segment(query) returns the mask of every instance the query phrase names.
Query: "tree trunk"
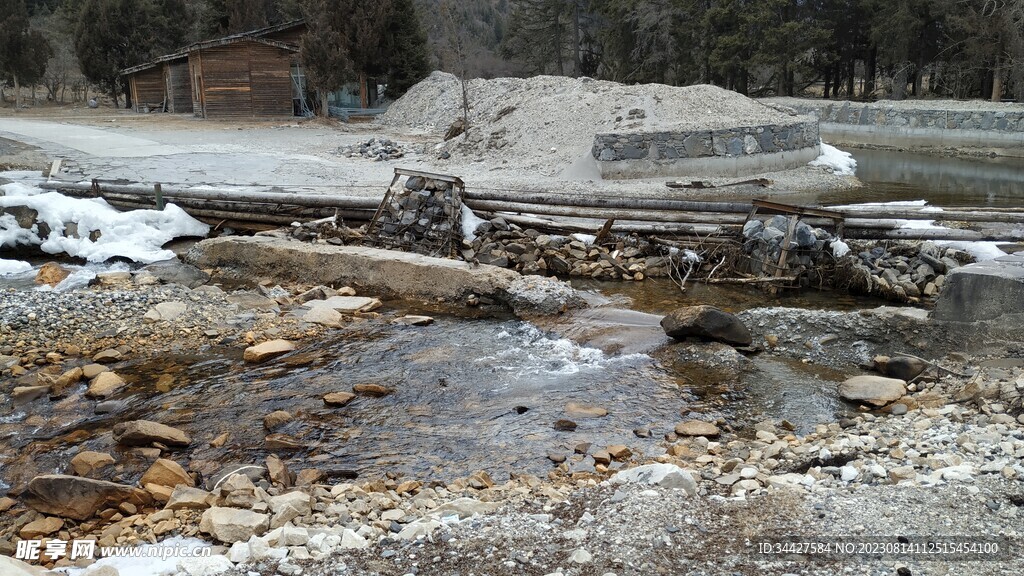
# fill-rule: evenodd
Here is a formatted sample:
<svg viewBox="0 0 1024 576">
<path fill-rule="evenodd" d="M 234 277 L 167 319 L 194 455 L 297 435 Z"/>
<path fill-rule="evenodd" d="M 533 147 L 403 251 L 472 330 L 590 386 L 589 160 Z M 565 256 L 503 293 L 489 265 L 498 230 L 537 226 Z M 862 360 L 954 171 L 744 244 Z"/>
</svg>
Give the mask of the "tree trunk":
<svg viewBox="0 0 1024 576">
<path fill-rule="evenodd" d="M 830 99 L 831 80 L 831 76 L 829 72 L 826 72 L 824 79 L 824 88 L 823 99 Z"/>
<path fill-rule="evenodd" d="M 554 33 L 553 39 L 554 45 L 554 53 L 557 75 L 561 76 L 565 75 L 562 51 L 563 47 L 562 30 L 560 19 L 561 15 L 560 10 L 556 10 L 553 15 L 554 17 L 553 27 Z"/>
<path fill-rule="evenodd" d="M 21 92 L 19 80 L 17 73 L 12 74 L 14 87 L 15 97 L 15 112 L 19 111 L 21 107 Z"/>
<path fill-rule="evenodd" d="M 126 84 L 121 88 L 123 89 L 125 104 L 125 109 L 131 108 L 133 104 L 131 97 L 130 86 Z"/>
<path fill-rule="evenodd" d="M 115 109 L 119 108 L 119 96 L 118 91 L 116 87 L 114 87 L 113 89 L 112 87 L 111 95 L 113 100 L 114 106 Z"/>
<path fill-rule="evenodd" d="M 851 100 L 854 98 L 855 86 L 855 82 L 856 62 L 854 58 L 850 58 L 847 63 L 847 99 Z"/>
<path fill-rule="evenodd" d="M 326 118 L 329 117 L 328 91 L 324 90 L 318 90 L 319 102 L 320 104 L 318 112 L 319 116 Z"/>
<path fill-rule="evenodd" d="M 574 76 L 579 78 L 582 74 L 581 50 L 580 21 L 580 13 L 579 0 L 574 0 L 573 5 L 573 44 L 574 66 Z"/>
<path fill-rule="evenodd" d="M 869 51 L 865 64 L 865 77 L 863 97 L 868 98 L 875 92 L 875 81 L 877 62 L 877 48 L 872 47 Z"/>
<path fill-rule="evenodd" d="M 991 97 L 991 102 L 997 102 L 1001 101 L 1002 91 L 1002 63 L 1001 55 L 998 51 L 995 57 L 995 63 L 992 71 L 993 77 Z"/>
</svg>

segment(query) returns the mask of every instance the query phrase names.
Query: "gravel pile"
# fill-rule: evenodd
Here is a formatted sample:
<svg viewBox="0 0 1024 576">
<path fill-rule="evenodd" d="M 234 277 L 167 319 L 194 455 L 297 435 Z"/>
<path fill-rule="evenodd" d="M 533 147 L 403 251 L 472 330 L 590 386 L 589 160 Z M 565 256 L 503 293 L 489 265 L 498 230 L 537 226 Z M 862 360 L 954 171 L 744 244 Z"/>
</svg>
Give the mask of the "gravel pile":
<svg viewBox="0 0 1024 576">
<path fill-rule="evenodd" d="M 338 149 L 338 153 L 343 156 L 350 158 L 365 158 L 377 161 L 392 160 L 402 158 L 405 154 L 402 145 L 390 139 L 374 137 L 364 142 L 342 147 Z"/>
<path fill-rule="evenodd" d="M 653 84 L 631 85 L 581 78 L 539 76 L 531 78 L 477 79 L 467 82 L 470 127 L 466 134 L 450 141 L 448 150 L 454 158 L 493 155 L 515 162 L 539 157 L 550 163 L 572 164 L 590 152 L 595 134 L 603 132 L 711 130 L 793 122 L 792 116 L 734 92 L 708 85 L 677 87 Z M 381 120 L 386 126 L 443 133 L 463 114 L 460 83 L 456 77 L 445 73 L 435 72 L 394 103 Z"/>
</svg>

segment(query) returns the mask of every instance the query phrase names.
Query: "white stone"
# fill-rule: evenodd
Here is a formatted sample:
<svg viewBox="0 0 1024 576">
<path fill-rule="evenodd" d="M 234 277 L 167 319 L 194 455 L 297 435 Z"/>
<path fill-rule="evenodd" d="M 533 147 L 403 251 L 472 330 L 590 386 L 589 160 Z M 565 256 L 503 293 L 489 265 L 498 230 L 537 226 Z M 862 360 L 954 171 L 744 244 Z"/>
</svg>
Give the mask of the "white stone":
<svg viewBox="0 0 1024 576">
<path fill-rule="evenodd" d="M 289 551 L 285 548 L 271 547 L 267 540 L 254 536 L 247 541 L 252 562 L 257 562 L 263 560 L 283 560 L 287 555 Z"/>
<path fill-rule="evenodd" d="M 592 561 L 592 554 L 583 548 L 579 548 L 574 551 L 569 557 L 569 561 L 578 564 L 583 564 L 588 563 Z"/>
<path fill-rule="evenodd" d="M 382 304 L 379 299 L 369 297 L 347 296 L 335 296 L 322 300 L 315 300 L 307 302 L 304 306 L 311 308 L 323 306 L 328 307 L 342 313 L 352 314 L 358 312 L 368 312 L 379 308 Z"/>
<path fill-rule="evenodd" d="M 739 471 L 740 476 L 745 479 L 751 479 L 756 477 L 758 473 L 757 469 L 752 467 L 744 467 Z"/>
<path fill-rule="evenodd" d="M 433 531 L 440 527 L 442 524 L 436 520 L 432 519 L 421 519 L 407 525 L 398 533 L 396 537 L 401 540 L 415 540 L 422 537 L 426 537 L 433 533 Z"/>
<path fill-rule="evenodd" d="M 267 515 L 241 509 L 221 507 L 215 507 L 205 511 L 201 517 L 200 530 L 215 537 L 222 542 L 229 543 L 249 540 L 250 536 L 262 534 L 268 528 L 269 520 Z"/>
<path fill-rule="evenodd" d="M 845 482 L 850 482 L 856 479 L 860 475 L 859 471 L 855 468 L 847 465 L 848 466 L 843 466 L 840 470 L 840 479 Z"/>
<path fill-rule="evenodd" d="M 456 515 L 461 519 L 467 518 L 477 514 L 483 515 L 492 513 L 498 509 L 501 505 L 500 503 L 488 502 L 484 502 L 470 498 L 464 497 L 443 504 L 430 513 L 432 516 L 441 517 Z"/>
<path fill-rule="evenodd" d="M 177 564 L 178 570 L 190 576 L 214 576 L 230 570 L 234 568 L 234 564 L 224 555 L 214 555 L 207 557 L 183 558 Z"/>
<path fill-rule="evenodd" d="M 231 562 L 238 563 L 247 563 L 251 558 L 250 549 L 247 542 L 235 542 L 229 549 L 226 555 Z"/>
<path fill-rule="evenodd" d="M 343 549 L 362 549 L 368 547 L 369 543 L 366 539 L 350 529 L 345 529 L 339 546 Z"/>
<path fill-rule="evenodd" d="M 672 489 L 681 489 L 688 495 L 692 496 L 697 494 L 697 485 L 691 474 L 687 471 L 673 464 L 659 463 L 639 466 L 616 473 L 609 481 L 614 484 L 634 483 L 638 484 L 655 485 Z"/>
<path fill-rule="evenodd" d="M 283 526 L 277 544 L 279 546 L 304 546 L 309 540 L 309 535 L 306 528 L 293 526 L 289 523 Z"/>
</svg>

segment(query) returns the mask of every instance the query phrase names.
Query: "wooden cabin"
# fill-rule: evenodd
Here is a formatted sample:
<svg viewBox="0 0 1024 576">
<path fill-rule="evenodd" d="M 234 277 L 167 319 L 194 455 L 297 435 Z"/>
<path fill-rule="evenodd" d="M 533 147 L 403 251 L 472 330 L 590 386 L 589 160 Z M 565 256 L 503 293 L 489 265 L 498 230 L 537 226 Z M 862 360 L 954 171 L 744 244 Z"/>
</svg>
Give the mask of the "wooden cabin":
<svg viewBox="0 0 1024 576">
<path fill-rule="evenodd" d="M 172 112 L 193 112 L 195 116 L 205 118 L 278 118 L 309 114 L 314 98 L 308 93 L 299 53 L 299 42 L 306 29 L 305 22 L 296 21 L 193 44 L 178 53 L 161 57 L 152 62 L 122 71 L 129 84 L 136 111 L 157 110 Z M 375 103 L 376 85 L 371 91 L 366 80 L 347 89 L 357 95 L 357 102 L 339 100 L 336 105 L 366 108 Z"/>
<path fill-rule="evenodd" d="M 126 77 L 129 85 L 133 108 L 136 112 L 163 111 L 173 113 L 188 113 L 193 111 L 192 86 L 190 78 L 187 54 L 179 53 L 162 57 L 152 62 L 122 71 L 122 76 Z"/>
<path fill-rule="evenodd" d="M 196 116 L 207 118 L 244 118 L 289 117 L 301 113 L 297 105 L 302 96 L 293 77 L 299 77 L 300 62 L 298 40 L 305 31 L 304 22 L 286 24 L 194 44 L 188 48 L 188 62 L 193 89 L 193 109 Z"/>
</svg>

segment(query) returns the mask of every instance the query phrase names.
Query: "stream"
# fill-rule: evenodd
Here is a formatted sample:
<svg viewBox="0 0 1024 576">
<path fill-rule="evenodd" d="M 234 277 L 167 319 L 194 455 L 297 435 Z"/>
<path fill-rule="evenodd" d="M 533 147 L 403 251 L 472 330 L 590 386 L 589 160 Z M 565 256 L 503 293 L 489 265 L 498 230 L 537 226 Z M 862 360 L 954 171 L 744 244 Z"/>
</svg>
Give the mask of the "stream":
<svg viewBox="0 0 1024 576">
<path fill-rule="evenodd" d="M 676 366 L 656 352 L 672 345 L 658 326 L 659 317 L 680 305 L 711 304 L 735 312 L 760 305 L 847 310 L 881 305 L 880 301 L 814 290 L 771 297 L 756 289 L 692 284 L 684 294 L 669 280 L 650 279 L 641 283 L 572 281 L 596 306 L 576 316 L 570 329 L 557 330 L 512 319 L 484 319 L 435 314 L 435 323 L 424 327 L 396 326 L 385 319 L 350 324 L 269 363 L 255 366 L 242 363 L 240 347 L 214 348 L 112 366 L 130 383 L 113 413 L 95 414 L 81 390 L 58 402 L 35 401 L 30 408 L 3 402 L 0 411 L 0 493 L 39 474 L 65 470 L 72 455 L 86 449 L 114 452 L 127 481 L 133 481 L 146 464 L 142 457 L 113 445 L 109 431 L 115 423 L 142 417 L 185 429 L 193 438 L 188 467 L 209 477 L 229 463 L 262 463 L 265 458 L 263 416 L 275 410 L 288 410 L 295 418 L 277 431 L 298 439 L 298 449 L 280 454 L 293 470 L 316 466 L 332 477 L 374 478 L 388 472 L 428 479 L 452 479 L 484 468 L 497 480 L 517 471 L 543 475 L 554 467 L 547 455 L 571 456 L 578 443 L 625 444 L 637 455 L 659 455 L 661 437 L 683 418 L 726 419 L 742 433 L 751 433 L 750 425 L 764 419 L 787 419 L 801 434 L 850 412 L 835 394 L 835 385 L 851 373 L 763 354 L 750 355 L 750 364 L 736 376 Z M 935 158 L 889 152 L 857 151 L 858 173 L 867 184 L 864 188 L 827 197 L 829 203 L 925 198 L 935 203 L 1009 205 L 1024 197 L 1024 174 L 1010 162 Z M 325 407 L 321 396 L 361 383 L 383 384 L 395 392 L 383 398 L 358 397 L 344 408 Z M 569 402 L 608 409 L 608 415 L 591 419 L 566 413 Z M 567 418 L 578 424 L 573 431 L 555 430 L 554 422 Z M 29 289 L 21 277 L 8 279 L 4 288 Z M 208 442 L 227 431 L 228 443 L 215 449 Z M 593 465 L 569 459 L 571 466 L 585 471 Z M 633 431 L 647 428 L 652 437 L 641 438 Z"/>
</svg>

